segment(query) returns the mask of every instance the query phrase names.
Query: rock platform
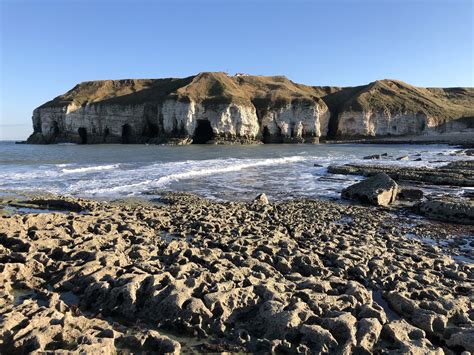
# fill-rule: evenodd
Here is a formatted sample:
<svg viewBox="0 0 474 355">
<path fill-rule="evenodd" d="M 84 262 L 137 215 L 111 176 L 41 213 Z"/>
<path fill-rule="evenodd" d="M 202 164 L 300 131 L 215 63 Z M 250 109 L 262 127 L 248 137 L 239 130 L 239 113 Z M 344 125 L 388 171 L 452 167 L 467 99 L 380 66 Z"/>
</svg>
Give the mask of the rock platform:
<svg viewBox="0 0 474 355">
<path fill-rule="evenodd" d="M 134 201 L 101 202 L 55 196 L 54 206 L 73 206 L 77 212 L 21 214 L 15 212 L 0 216 L 0 353 L 10 353 L 79 351 L 109 354 L 136 351 L 175 352 L 184 351 L 215 352 L 230 351 L 234 352 L 353 353 L 448 353 L 473 352 L 474 320 L 473 316 L 474 264 L 456 261 L 439 247 L 422 242 L 417 238 L 428 237 L 454 241 L 460 236 L 473 235 L 472 226 L 452 226 L 440 223 L 434 228 L 432 222 L 395 215 L 391 212 L 371 207 L 345 205 L 327 201 L 299 200 L 277 203 L 214 202 L 184 193 L 163 194 L 157 203 Z M 47 198 L 40 198 L 37 206 L 49 206 Z"/>
</svg>

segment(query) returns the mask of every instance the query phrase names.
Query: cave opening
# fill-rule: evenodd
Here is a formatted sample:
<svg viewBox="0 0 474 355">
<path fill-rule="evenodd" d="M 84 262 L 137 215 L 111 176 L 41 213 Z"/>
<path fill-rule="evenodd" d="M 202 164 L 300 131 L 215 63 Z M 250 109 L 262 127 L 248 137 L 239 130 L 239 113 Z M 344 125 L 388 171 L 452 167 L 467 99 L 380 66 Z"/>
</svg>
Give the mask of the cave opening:
<svg viewBox="0 0 474 355">
<path fill-rule="evenodd" d="M 107 138 L 110 134 L 110 131 L 108 127 L 106 127 L 103 132 L 103 142 L 106 142 Z"/>
<path fill-rule="evenodd" d="M 264 127 L 262 134 L 263 138 L 263 142 L 265 143 L 269 143 L 271 140 L 271 135 L 269 130 L 268 127 Z"/>
<path fill-rule="evenodd" d="M 124 124 L 122 127 L 121 143 L 124 144 L 128 144 L 130 143 L 130 139 L 132 134 L 132 130 L 130 125 L 128 124 Z"/>
<path fill-rule="evenodd" d="M 333 139 L 337 137 L 339 121 L 339 111 L 340 110 L 335 107 L 332 106 L 329 108 L 330 116 L 328 124 L 328 128 L 327 137 Z"/>
<path fill-rule="evenodd" d="M 81 126 L 78 130 L 78 132 L 80 139 L 80 144 L 87 144 L 87 132 L 86 128 L 82 127 Z"/>
<path fill-rule="evenodd" d="M 60 130 L 59 131 L 59 126 L 57 121 L 54 121 L 53 124 L 52 130 L 54 135 L 56 135 L 54 136 L 58 135 Z"/>
<path fill-rule="evenodd" d="M 281 133 L 281 128 L 277 126 L 276 128 L 277 132 L 274 134 L 270 133 L 270 131 L 268 127 L 264 127 L 262 134 L 262 139 L 264 144 L 281 143 L 283 142 L 283 137 Z"/>
<path fill-rule="evenodd" d="M 193 144 L 204 144 L 213 139 L 214 139 L 215 135 L 210 123 L 208 120 L 197 120 L 197 126 L 194 132 L 193 139 Z"/>
</svg>

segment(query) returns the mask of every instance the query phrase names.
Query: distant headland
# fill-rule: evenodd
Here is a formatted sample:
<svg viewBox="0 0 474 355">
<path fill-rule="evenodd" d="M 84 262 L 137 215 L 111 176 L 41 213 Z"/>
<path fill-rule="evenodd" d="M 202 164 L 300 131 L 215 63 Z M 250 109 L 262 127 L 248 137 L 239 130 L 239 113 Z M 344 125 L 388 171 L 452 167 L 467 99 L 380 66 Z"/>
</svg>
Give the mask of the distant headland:
<svg viewBox="0 0 474 355">
<path fill-rule="evenodd" d="M 244 74 L 228 75 L 222 72 L 206 72 L 184 78 L 106 80 L 82 82 L 71 90 L 40 106 L 33 111 L 33 132 L 26 143 L 45 144 L 70 142 L 84 144 L 113 143 L 187 144 L 198 143 L 317 143 L 321 138 L 344 140 L 375 137 L 396 137 L 426 135 L 448 132 L 470 131 L 474 129 L 474 88 L 427 88 L 415 87 L 397 80 L 379 80 L 366 85 L 351 87 L 309 86 L 295 83 L 283 76 L 257 76 Z"/>
</svg>

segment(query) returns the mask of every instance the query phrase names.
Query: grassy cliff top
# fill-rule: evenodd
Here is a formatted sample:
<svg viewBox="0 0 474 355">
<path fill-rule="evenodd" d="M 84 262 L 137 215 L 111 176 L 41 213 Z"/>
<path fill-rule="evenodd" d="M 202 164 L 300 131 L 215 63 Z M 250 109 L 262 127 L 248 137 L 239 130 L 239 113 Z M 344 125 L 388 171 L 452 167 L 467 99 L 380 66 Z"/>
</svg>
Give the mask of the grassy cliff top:
<svg viewBox="0 0 474 355">
<path fill-rule="evenodd" d="M 415 87 L 397 80 L 379 80 L 366 85 L 350 87 L 309 86 L 295 83 L 283 76 L 265 76 L 243 75 L 230 76 L 222 72 L 206 72 L 185 78 L 105 80 L 82 82 L 66 93 L 44 104 L 40 108 L 66 106 L 73 103 L 77 106 L 102 103 L 124 105 L 159 102 L 169 99 L 201 102 L 205 104 L 234 103 L 245 105 L 255 105 L 259 110 L 282 105 L 296 101 L 312 103 L 326 104 L 330 110 L 340 112 L 348 110 L 361 111 L 381 111 L 425 113 L 442 119 L 474 116 L 474 88 L 425 88 Z"/>
<path fill-rule="evenodd" d="M 474 88 L 423 88 L 413 86 L 398 80 L 385 79 L 373 82 L 364 86 L 343 90 L 346 96 L 340 100 L 341 109 L 345 111 L 349 110 L 360 111 L 380 111 L 403 112 L 425 113 L 435 117 L 447 117 L 452 118 L 457 117 L 470 116 L 474 115 Z M 333 97 L 339 96 L 337 92 Z"/>
</svg>

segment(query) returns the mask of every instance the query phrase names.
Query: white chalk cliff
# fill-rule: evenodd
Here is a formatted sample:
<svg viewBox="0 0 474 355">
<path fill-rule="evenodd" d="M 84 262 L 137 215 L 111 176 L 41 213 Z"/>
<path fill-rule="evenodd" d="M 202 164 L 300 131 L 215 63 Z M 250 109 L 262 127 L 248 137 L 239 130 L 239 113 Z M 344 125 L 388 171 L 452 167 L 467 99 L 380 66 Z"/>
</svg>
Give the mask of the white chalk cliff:
<svg viewBox="0 0 474 355">
<path fill-rule="evenodd" d="M 28 140 L 29 143 L 54 143 L 65 142 L 88 143 L 167 143 L 181 144 L 214 142 L 219 143 L 235 142 L 240 143 L 262 142 L 267 143 L 289 142 L 314 143 L 321 137 L 361 137 L 422 134 L 438 130 L 464 130 L 473 128 L 474 104 L 474 89 L 431 89 L 415 88 L 401 82 L 385 80 L 360 87 L 346 88 L 313 87 L 293 83 L 284 77 L 242 76 L 229 76 L 223 73 L 202 73 L 185 79 L 155 79 L 95 81 L 81 83 L 67 93 L 35 109 L 33 113 L 33 133 Z"/>
</svg>

